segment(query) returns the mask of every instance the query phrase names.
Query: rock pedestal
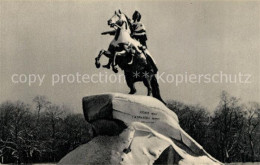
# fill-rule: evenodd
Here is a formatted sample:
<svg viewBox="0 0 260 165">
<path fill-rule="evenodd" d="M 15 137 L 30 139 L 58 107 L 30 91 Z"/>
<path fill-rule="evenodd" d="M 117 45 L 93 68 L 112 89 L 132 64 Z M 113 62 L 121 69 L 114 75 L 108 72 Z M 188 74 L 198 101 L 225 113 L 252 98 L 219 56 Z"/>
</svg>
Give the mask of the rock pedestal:
<svg viewBox="0 0 260 165">
<path fill-rule="evenodd" d="M 170 110 L 162 103 L 153 97 L 113 93 L 111 94 L 104 94 L 85 97 L 83 99 L 83 110 L 85 118 L 88 122 L 92 123 L 95 136 L 90 142 L 79 147 L 64 157 L 59 163 L 62 164 L 144 164 L 215 164 L 221 164 L 221 163 L 208 154 L 208 153 L 179 126 L 178 119 L 175 113 Z"/>
</svg>

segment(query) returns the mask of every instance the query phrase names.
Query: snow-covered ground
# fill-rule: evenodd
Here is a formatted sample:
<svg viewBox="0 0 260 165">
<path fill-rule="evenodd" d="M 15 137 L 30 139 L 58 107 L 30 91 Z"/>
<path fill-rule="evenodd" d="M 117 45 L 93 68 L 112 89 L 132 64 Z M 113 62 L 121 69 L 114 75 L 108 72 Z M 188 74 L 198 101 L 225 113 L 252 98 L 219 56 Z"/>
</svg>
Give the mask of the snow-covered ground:
<svg viewBox="0 0 260 165">
<path fill-rule="evenodd" d="M 57 165 L 54 163 L 36 163 L 34 164 L 30 164 L 33 165 Z M 12 165 L 10 164 L 1 164 L 0 162 L 0 165 Z"/>
<path fill-rule="evenodd" d="M 226 163 L 226 165 L 260 165 L 260 162 L 253 162 L 255 163 L 251 162 L 244 163 L 242 162 L 237 162 L 233 163 Z"/>
<path fill-rule="evenodd" d="M 36 164 L 31 164 L 34 165 L 57 165 L 53 163 L 38 163 Z"/>
<path fill-rule="evenodd" d="M 249 162 L 245 163 L 239 162 L 235 162 L 237 163 L 227 163 L 224 165 L 260 165 L 260 162 L 254 162 L 256 163 Z M 32 164 L 35 165 L 55 165 L 57 164 L 49 163 L 40 163 L 36 164 Z"/>
<path fill-rule="evenodd" d="M 224 165 L 260 165 L 260 162 L 254 162 L 256 163 L 249 162 L 247 163 L 237 162 L 235 163 L 227 163 Z M 36 164 L 31 164 L 34 165 L 57 165 L 53 163 L 38 163 Z M 0 165 L 2 165 L 1 162 Z"/>
<path fill-rule="evenodd" d="M 254 162 L 256 163 L 249 162 L 247 163 L 237 162 L 235 163 L 227 163 L 224 165 L 260 165 L 260 162 Z M 43 164 L 38 163 L 40 164 L 32 164 L 35 165 L 55 165 L 57 164 L 49 163 L 41 163 Z"/>
</svg>

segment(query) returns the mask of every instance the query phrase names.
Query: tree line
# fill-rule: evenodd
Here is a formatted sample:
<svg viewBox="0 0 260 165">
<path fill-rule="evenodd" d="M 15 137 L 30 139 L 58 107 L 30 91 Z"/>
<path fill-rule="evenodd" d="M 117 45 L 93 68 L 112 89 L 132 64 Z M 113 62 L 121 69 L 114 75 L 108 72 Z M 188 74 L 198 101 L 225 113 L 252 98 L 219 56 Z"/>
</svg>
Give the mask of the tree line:
<svg viewBox="0 0 260 165">
<path fill-rule="evenodd" d="M 31 105 L 25 103 L 20 101 L 14 101 L 16 102 L 9 101 L 3 102 L 0 106 L 0 163 L 20 163 L 57 162 L 68 153 L 80 145 L 89 141 L 93 135 L 91 125 L 86 122 L 82 114 L 78 114 L 72 113 L 72 110 L 66 106 L 53 104 L 44 96 L 36 96 L 33 100 Z"/>
<path fill-rule="evenodd" d="M 168 107 L 175 112 L 178 116 L 181 127 L 193 138 L 200 144 L 204 147 L 204 149 L 214 157 L 222 162 L 260 162 L 260 107 L 259 103 L 254 102 L 250 102 L 246 104 L 242 104 L 241 100 L 228 94 L 227 92 L 223 91 L 220 97 L 220 101 L 213 114 L 210 114 L 209 111 L 199 105 L 195 106 L 189 106 L 177 101 L 168 101 Z"/>
<path fill-rule="evenodd" d="M 57 105 L 51 102 L 44 96 L 36 96 L 30 105 L 20 101 L 6 101 L 0 104 L 0 163 L 22 163 L 57 162 L 68 153 L 80 145 L 86 143 L 93 138 L 93 133 L 91 125 L 86 122 L 83 115 L 73 113 L 71 109 L 64 105 Z M 249 162 L 260 161 L 260 107 L 259 103 L 253 102 L 242 104 L 240 99 L 234 97 L 223 91 L 220 97 L 219 103 L 212 114 L 205 108 L 199 105 L 187 105 L 178 101 L 170 100 L 167 102 L 167 106 L 178 115 L 179 121 L 182 128 L 193 138 L 200 144 L 214 157 L 223 162 Z"/>
</svg>

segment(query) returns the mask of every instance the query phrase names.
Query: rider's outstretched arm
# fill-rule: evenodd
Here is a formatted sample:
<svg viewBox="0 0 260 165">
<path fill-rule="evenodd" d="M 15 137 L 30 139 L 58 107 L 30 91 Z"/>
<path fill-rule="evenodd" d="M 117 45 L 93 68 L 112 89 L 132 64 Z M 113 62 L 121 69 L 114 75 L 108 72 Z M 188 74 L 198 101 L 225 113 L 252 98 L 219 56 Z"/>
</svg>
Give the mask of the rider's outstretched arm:
<svg viewBox="0 0 260 165">
<path fill-rule="evenodd" d="M 110 31 L 102 32 L 101 35 L 106 35 L 107 34 L 111 35 L 115 35 L 116 31 L 117 30 L 112 30 L 114 31 Z"/>
</svg>

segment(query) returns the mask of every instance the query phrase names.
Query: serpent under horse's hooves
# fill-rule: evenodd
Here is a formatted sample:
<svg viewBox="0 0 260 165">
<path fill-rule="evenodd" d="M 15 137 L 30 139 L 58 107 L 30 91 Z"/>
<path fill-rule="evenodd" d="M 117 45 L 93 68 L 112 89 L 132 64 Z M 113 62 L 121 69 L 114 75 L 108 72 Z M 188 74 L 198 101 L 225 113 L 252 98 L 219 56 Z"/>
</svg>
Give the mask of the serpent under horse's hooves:
<svg viewBox="0 0 260 165">
<path fill-rule="evenodd" d="M 126 15 L 119 10 L 117 13 L 117 10 L 110 20 L 108 20 L 108 25 L 116 29 L 114 38 L 111 42 L 109 46 L 108 50 L 101 50 L 99 54 L 95 59 L 95 63 L 97 68 L 101 67 L 99 61 L 102 55 L 104 55 L 110 59 L 112 66 L 113 71 L 117 73 L 116 63 L 124 71 L 127 84 L 130 89 L 129 94 L 133 94 L 137 92 L 135 88 L 134 83 L 138 81 L 143 81 L 144 85 L 146 86 L 148 91 L 147 94 L 149 97 L 152 93 L 153 96 L 161 101 L 165 104 L 161 97 L 158 83 L 151 65 L 147 62 L 145 58 L 141 58 L 141 56 L 133 56 L 127 53 L 115 56 L 116 52 L 122 51 L 124 48 L 118 45 L 127 44 L 131 44 L 137 49 L 142 46 L 139 42 L 130 37 L 131 30 L 129 20 Z M 106 67 L 109 68 L 109 65 Z M 144 56 L 144 54 L 141 55 Z M 128 64 L 131 63 L 131 65 Z"/>
</svg>

